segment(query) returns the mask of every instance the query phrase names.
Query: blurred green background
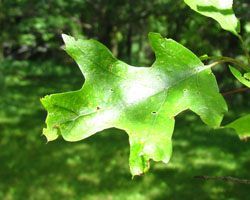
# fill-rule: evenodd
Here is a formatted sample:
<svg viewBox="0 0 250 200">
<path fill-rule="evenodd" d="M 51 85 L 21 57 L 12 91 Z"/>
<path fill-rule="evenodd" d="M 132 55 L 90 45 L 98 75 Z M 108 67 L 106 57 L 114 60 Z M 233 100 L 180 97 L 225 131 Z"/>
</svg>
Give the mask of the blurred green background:
<svg viewBox="0 0 250 200">
<path fill-rule="evenodd" d="M 191 50 L 198 56 L 205 54 L 230 56 L 246 62 L 240 43 L 234 35 L 221 29 L 217 23 L 192 11 L 182 0 L 136 0 L 70 0 L 0 0 L 0 199 L 7 200 L 159 200 L 167 199 L 176 200 L 186 199 L 199 200 L 217 199 L 238 200 L 248 199 L 250 186 L 230 182 L 197 180 L 192 177 L 198 175 L 221 176 L 231 176 L 250 179 L 250 142 L 244 142 L 240 141 L 234 131 L 230 129 L 226 130 L 222 129 L 214 130 L 207 128 L 196 115 L 190 112 L 185 112 L 176 118 L 176 127 L 173 138 L 173 156 L 169 164 L 151 162 L 151 170 L 143 176 L 131 179 L 128 163 L 129 151 L 128 137 L 125 132 L 115 129 L 108 129 L 80 142 L 73 143 L 65 142 L 61 138 L 46 145 L 46 138 L 40 135 L 45 124 L 46 112 L 39 99 L 47 94 L 70 91 L 78 89 L 82 86 L 84 79 L 75 63 L 66 53 L 63 49 L 62 33 L 85 39 L 93 38 L 102 42 L 120 59 L 132 65 L 139 66 L 150 66 L 154 61 L 154 55 L 147 39 L 148 32 L 159 32 L 165 37 L 172 38 L 184 45 Z M 250 104 L 250 91 L 241 94 L 231 95 L 226 97 L 230 111 L 226 115 L 223 124 L 231 121 L 249 112 Z M 235 1 L 234 10 L 241 23 L 241 33 L 247 46 L 250 47 L 250 4 L 248 0 Z M 222 92 L 243 87 L 240 83 L 234 80 L 226 65 L 220 65 L 213 69 Z"/>
</svg>

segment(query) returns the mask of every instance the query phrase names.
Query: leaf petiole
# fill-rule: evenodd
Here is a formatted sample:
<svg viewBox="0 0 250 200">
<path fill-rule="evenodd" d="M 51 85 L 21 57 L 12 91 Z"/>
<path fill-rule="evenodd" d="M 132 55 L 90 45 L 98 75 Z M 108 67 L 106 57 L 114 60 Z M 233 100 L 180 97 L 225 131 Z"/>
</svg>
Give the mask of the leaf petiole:
<svg viewBox="0 0 250 200">
<path fill-rule="evenodd" d="M 201 58 L 199 59 L 203 61 L 203 60 L 218 59 L 222 59 L 206 66 L 209 66 L 210 68 L 218 64 L 224 63 L 229 62 L 227 63 L 232 63 L 237 65 L 247 72 L 250 72 L 250 68 L 244 64 L 235 59 L 229 57 L 219 56 L 213 56 L 209 57 Z"/>
</svg>

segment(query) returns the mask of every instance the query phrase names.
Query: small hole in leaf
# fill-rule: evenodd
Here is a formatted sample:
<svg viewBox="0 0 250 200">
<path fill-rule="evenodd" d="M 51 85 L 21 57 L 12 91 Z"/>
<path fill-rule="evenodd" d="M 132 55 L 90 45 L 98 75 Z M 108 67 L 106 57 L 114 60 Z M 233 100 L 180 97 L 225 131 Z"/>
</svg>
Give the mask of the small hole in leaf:
<svg viewBox="0 0 250 200">
<path fill-rule="evenodd" d="M 96 108 L 96 110 L 100 110 L 101 109 L 98 105 Z"/>
<path fill-rule="evenodd" d="M 152 114 L 154 114 L 154 115 L 158 113 L 155 111 L 153 111 Z"/>
</svg>

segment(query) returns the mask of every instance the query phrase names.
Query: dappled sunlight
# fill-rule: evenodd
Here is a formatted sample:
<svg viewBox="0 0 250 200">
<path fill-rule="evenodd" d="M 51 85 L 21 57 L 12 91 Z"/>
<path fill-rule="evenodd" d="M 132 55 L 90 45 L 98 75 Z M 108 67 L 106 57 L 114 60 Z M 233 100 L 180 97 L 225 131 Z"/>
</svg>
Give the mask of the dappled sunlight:
<svg viewBox="0 0 250 200">
<path fill-rule="evenodd" d="M 137 101 L 141 99 L 143 100 L 147 98 L 148 97 L 152 96 L 155 92 L 155 90 L 154 89 L 147 86 L 144 86 L 139 84 L 135 84 L 131 82 L 131 84 L 127 84 L 123 86 L 122 87 L 124 91 L 126 91 L 127 92 L 123 94 L 125 102 L 129 104 L 130 103 Z"/>
<path fill-rule="evenodd" d="M 184 62 L 193 56 L 171 50 L 171 43 L 162 43 L 157 48 L 157 43 L 148 40 L 148 32 L 158 32 L 165 38 L 172 39 L 184 45 L 198 56 L 203 55 L 232 56 L 247 66 L 247 62 L 236 36 L 217 28 L 221 25 L 194 12 L 182 1 L 159 0 L 153 1 L 83 1 L 77 0 L 69 1 L 63 0 L 47 1 L 12 0 L 14 1 L 1 1 L 0 12 L 1 35 L 0 44 L 0 200 L 218 200 L 246 200 L 249 195 L 249 185 L 240 184 L 222 181 L 195 179 L 194 176 L 230 176 L 242 179 L 250 179 L 250 140 L 241 142 L 233 129 L 213 129 L 205 125 L 199 116 L 189 110 L 172 114 L 178 108 L 189 109 L 188 104 L 197 105 L 190 96 L 194 93 L 195 98 L 201 95 L 198 89 L 202 80 L 198 75 L 191 86 L 183 82 L 183 88 L 173 87 L 196 72 L 186 70 L 192 66 Z M 66 110 L 77 119 L 79 135 L 85 130 L 93 129 L 91 137 L 77 142 L 66 142 L 60 135 L 56 141 L 47 142 L 46 137 L 42 134 L 47 114 L 40 100 L 45 95 L 79 90 L 85 82 L 85 75 L 93 89 L 85 92 L 83 97 L 77 96 L 68 103 L 69 107 L 77 102 L 81 104 L 78 109 Z M 136 128 L 138 136 L 144 131 L 153 142 L 161 142 L 165 132 L 172 138 L 173 153 L 168 163 L 158 162 L 150 160 L 150 171 L 140 176 L 132 177 L 130 170 L 130 148 L 129 137 Z M 83 75 L 77 64 L 67 53 L 61 37 L 62 32 L 78 39 L 87 39 L 94 38 L 109 47 L 106 53 L 97 49 L 90 49 L 82 55 L 76 53 L 77 59 L 82 59 L 82 71 L 89 72 Z M 222 124 L 226 124 L 241 116 L 249 113 L 249 92 L 225 96 L 229 109 Z M 242 87 L 241 83 L 234 80 L 232 75 L 223 64 L 213 68 L 221 93 Z M 234 8 L 242 23 L 242 38 L 249 44 L 250 29 L 247 19 L 250 6 L 242 1 L 234 1 Z M 220 1 L 218 7 L 198 6 L 200 11 L 224 14 L 232 17 L 232 11 L 224 5 L 226 1 Z M 79 117 L 86 114 L 85 110 L 79 111 L 87 105 L 81 103 L 86 100 L 92 108 L 89 114 L 95 113 L 96 118 L 87 122 L 86 117 Z M 144 156 L 154 150 L 154 146 L 146 145 L 144 154 L 141 150 L 136 153 L 144 161 Z M 173 125 L 168 125 L 169 116 L 175 123 L 175 129 L 171 136 Z M 209 93 L 212 85 L 206 83 L 204 93 Z M 151 66 L 149 67 L 128 67 L 119 59 L 134 66 Z M 146 139 L 135 138 L 144 147 Z M 62 128 L 52 121 L 53 130 Z M 105 76 L 104 70 L 118 77 Z M 121 118 L 121 111 L 126 107 L 128 111 Z M 161 120 L 161 113 L 169 114 L 167 118 Z M 164 152 L 166 143 L 162 144 L 159 153 Z M 104 96 L 103 91 L 108 93 L 103 102 L 98 101 Z M 209 111 L 208 105 L 199 111 Z M 211 66 L 209 61 L 203 61 L 206 66 Z M 95 75 L 91 78 L 86 75 L 91 72 Z M 126 130 L 127 119 L 131 128 Z M 107 128 L 115 125 L 121 129 Z M 158 133 L 162 134 L 160 140 L 156 137 Z M 95 98 L 87 99 L 96 92 Z M 151 120 L 151 126 L 144 127 Z M 97 64 L 96 69 L 92 69 L 93 64 Z M 89 47 L 84 44 L 81 50 Z M 93 59 L 91 54 L 98 54 Z M 158 65 L 162 70 L 156 71 Z M 175 94 L 174 89 L 181 91 Z M 169 104 L 168 109 L 162 106 Z M 176 97 L 171 100 L 171 95 Z M 189 73 L 181 73 L 182 70 Z M 93 135 L 94 131 L 100 131 Z"/>
<path fill-rule="evenodd" d="M 129 170 L 129 147 L 128 136 L 124 131 L 117 129 L 108 129 L 82 141 L 70 143 L 66 142 L 61 138 L 57 141 L 46 144 L 46 140 L 41 135 L 45 116 L 45 112 L 41 113 L 40 105 L 32 104 L 33 108 L 27 112 L 21 109 L 16 116 L 17 121 L 11 123 L 1 122 L 2 131 L 0 160 L 2 164 L 0 168 L 0 176 L 7 181 L 0 183 L 0 188 L 5 193 L 0 193 L 0 197 L 7 197 L 12 200 L 21 195 L 36 198 L 38 194 L 40 199 L 82 199 L 86 200 L 99 199 L 127 199 L 156 200 L 168 198 L 175 199 L 192 198 L 192 190 L 196 187 L 197 195 L 204 196 L 208 190 L 210 199 L 216 199 L 215 195 L 221 195 L 222 199 L 226 192 L 233 191 L 234 185 L 227 183 L 203 182 L 192 178 L 196 175 L 237 175 L 237 177 L 247 178 L 250 164 L 247 160 L 249 152 L 249 142 L 243 143 L 229 130 L 213 130 L 206 127 L 195 113 L 187 111 L 176 118 L 176 127 L 173 137 L 173 155 L 168 164 L 151 161 L 151 170 L 144 176 L 136 177 L 132 180 Z M 237 186 L 237 190 L 244 194 L 247 190 Z M 25 191 L 22 187 L 18 185 L 25 185 Z M 24 107 L 29 105 L 27 101 L 27 105 L 23 104 Z"/>
<path fill-rule="evenodd" d="M 55 199 L 50 196 L 56 192 L 56 199 L 63 198 L 72 199 L 82 198 L 87 200 L 96 199 L 125 199 L 158 200 L 166 197 L 180 199 L 193 196 L 189 191 L 198 187 L 200 196 L 205 191 L 210 191 L 210 196 L 213 200 L 214 195 L 223 194 L 235 186 L 223 182 L 223 186 L 213 186 L 214 182 L 202 182 L 192 179 L 194 175 L 233 175 L 237 172 L 238 177 L 246 178 L 248 171 L 239 169 L 250 165 L 247 159 L 249 152 L 247 146 L 250 142 L 244 143 L 238 141 L 236 136 L 229 130 L 213 130 L 206 127 L 195 113 L 187 111 L 176 118 L 176 127 L 173 137 L 173 155 L 168 164 L 151 161 L 151 169 L 146 175 L 132 179 L 129 170 L 129 147 L 128 136 L 124 131 L 117 129 L 108 129 L 82 141 L 70 143 L 66 142 L 61 138 L 57 141 L 46 144 L 46 140 L 40 135 L 44 122 L 45 112 L 40 113 L 40 105 L 32 104 L 33 108 L 27 112 L 22 112 L 28 109 L 21 110 L 16 116 L 17 121 L 11 123 L 1 122 L 2 132 L 0 160 L 2 164 L 0 168 L 0 176 L 9 181 L 0 184 L 0 188 L 6 190 L 5 195 L 11 199 L 21 195 L 30 196 L 39 195 L 40 199 Z M 20 184 L 25 184 L 27 189 L 16 187 Z M 10 143 L 12 148 L 6 148 Z M 19 152 L 14 158 L 15 152 Z M 244 188 L 240 191 L 245 192 Z M 30 180 L 33 180 L 31 185 Z"/>
</svg>

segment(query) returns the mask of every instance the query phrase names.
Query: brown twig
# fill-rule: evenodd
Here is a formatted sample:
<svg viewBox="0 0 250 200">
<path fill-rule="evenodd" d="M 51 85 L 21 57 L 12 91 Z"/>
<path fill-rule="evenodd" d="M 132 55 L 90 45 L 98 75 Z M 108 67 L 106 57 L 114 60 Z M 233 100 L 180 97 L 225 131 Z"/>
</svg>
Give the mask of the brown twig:
<svg viewBox="0 0 250 200">
<path fill-rule="evenodd" d="M 250 90 L 250 88 L 240 88 L 242 89 L 238 89 L 226 92 L 222 93 L 223 96 L 227 96 L 228 95 L 242 92 L 246 92 L 246 91 Z"/>
<path fill-rule="evenodd" d="M 198 179 L 213 180 L 221 180 L 240 183 L 246 184 L 250 184 L 250 180 L 245 179 L 241 179 L 228 176 L 229 177 L 221 177 L 205 176 L 194 176 L 194 178 Z"/>
</svg>

